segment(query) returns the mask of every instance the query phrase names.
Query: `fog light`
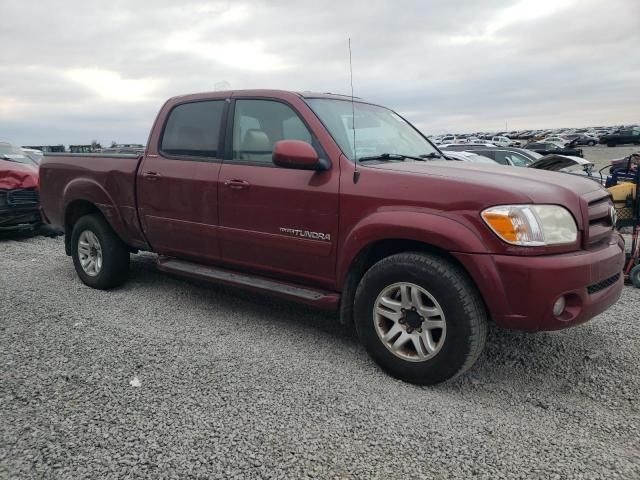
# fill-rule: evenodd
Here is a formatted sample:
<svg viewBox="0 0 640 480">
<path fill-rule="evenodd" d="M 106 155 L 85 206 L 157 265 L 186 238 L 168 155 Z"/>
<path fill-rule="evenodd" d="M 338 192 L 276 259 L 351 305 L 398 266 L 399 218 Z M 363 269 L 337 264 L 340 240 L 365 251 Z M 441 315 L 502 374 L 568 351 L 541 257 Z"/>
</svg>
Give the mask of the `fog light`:
<svg viewBox="0 0 640 480">
<path fill-rule="evenodd" d="M 564 296 L 559 297 L 554 304 L 553 309 L 553 314 L 557 317 L 558 317 L 564 312 L 566 305 L 566 300 Z"/>
</svg>

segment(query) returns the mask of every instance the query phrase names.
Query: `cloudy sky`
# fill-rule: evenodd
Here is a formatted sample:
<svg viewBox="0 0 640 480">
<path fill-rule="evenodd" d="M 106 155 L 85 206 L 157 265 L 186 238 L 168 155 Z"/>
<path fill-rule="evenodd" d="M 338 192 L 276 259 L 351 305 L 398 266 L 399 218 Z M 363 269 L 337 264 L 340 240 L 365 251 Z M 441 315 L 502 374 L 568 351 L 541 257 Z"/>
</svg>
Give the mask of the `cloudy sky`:
<svg viewBox="0 0 640 480">
<path fill-rule="evenodd" d="M 621 124 L 640 122 L 640 0 L 459 0 L 271 1 L 139 0 L 121 1 L 59 0 L 0 0 L 0 139 L 20 144 L 89 143 L 93 138 L 105 143 L 112 141 L 145 143 L 152 120 L 165 98 L 179 94 L 227 88 L 274 88 L 349 93 L 347 37 L 352 37 L 355 94 L 398 110 L 427 133 L 488 130 L 510 129 Z"/>
</svg>

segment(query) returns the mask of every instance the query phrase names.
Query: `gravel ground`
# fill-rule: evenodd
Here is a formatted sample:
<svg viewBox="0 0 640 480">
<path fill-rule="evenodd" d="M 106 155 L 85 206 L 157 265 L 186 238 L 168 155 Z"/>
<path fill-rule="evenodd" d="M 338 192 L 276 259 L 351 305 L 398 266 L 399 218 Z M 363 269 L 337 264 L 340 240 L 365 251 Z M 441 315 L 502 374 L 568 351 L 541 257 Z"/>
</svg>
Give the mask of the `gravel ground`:
<svg viewBox="0 0 640 480">
<path fill-rule="evenodd" d="M 334 317 L 294 305 L 219 287 L 203 287 L 155 272 L 152 255 L 132 256 L 132 278 L 124 287 L 107 293 L 82 286 L 63 250 L 63 239 L 38 238 L 0 241 L 0 409 L 1 413 L 0 478 L 116 478 L 141 476 L 171 478 L 471 478 L 640 478 L 640 291 L 627 286 L 618 305 L 586 325 L 561 332 L 530 335 L 492 329 L 484 355 L 467 375 L 435 388 L 416 387 L 393 379 L 378 370 L 348 331 L 341 328 Z"/>
</svg>

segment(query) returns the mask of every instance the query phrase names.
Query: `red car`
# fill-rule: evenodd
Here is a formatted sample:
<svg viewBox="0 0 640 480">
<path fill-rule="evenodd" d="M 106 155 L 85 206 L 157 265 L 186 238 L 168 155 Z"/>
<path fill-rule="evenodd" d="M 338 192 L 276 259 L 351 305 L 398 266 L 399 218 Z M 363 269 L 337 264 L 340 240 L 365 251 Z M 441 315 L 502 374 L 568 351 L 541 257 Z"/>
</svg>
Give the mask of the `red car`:
<svg viewBox="0 0 640 480">
<path fill-rule="evenodd" d="M 529 331 L 561 329 L 587 321 L 616 302 L 622 290 L 623 243 L 613 228 L 614 211 L 608 192 L 591 180 L 551 172 L 449 161 L 417 129 L 388 108 L 338 95 L 255 90 L 188 95 L 169 99 L 158 113 L 144 155 L 45 155 L 40 168 L 43 211 L 50 222 L 66 230 L 65 246 L 83 283 L 103 290 L 121 284 L 128 276 L 130 251 L 145 250 L 158 253 L 158 269 L 207 282 L 220 282 L 339 311 L 342 322 L 354 322 L 360 339 L 375 361 L 389 373 L 410 382 L 432 385 L 468 370 L 483 350 L 489 318 L 504 327 Z"/>
<path fill-rule="evenodd" d="M 0 142 L 0 231 L 11 231 L 36 228 L 42 224 L 37 186 L 38 180 L 38 166 L 17 147 L 5 142 Z"/>
</svg>

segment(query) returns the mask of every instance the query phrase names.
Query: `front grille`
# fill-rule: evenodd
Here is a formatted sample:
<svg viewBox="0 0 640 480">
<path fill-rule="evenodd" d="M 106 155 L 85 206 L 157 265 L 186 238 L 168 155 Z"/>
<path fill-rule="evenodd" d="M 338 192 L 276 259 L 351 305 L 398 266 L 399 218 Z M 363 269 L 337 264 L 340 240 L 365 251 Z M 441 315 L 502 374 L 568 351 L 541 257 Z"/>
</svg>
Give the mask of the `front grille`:
<svg viewBox="0 0 640 480">
<path fill-rule="evenodd" d="M 621 274 L 620 272 L 608 278 L 597 283 L 587 287 L 588 294 L 593 294 L 605 289 L 615 284 L 619 279 Z"/>
<path fill-rule="evenodd" d="M 613 204 L 608 193 L 604 192 L 604 194 L 598 198 L 588 202 L 588 220 L 589 224 L 588 233 L 587 247 L 592 247 L 609 237 L 611 232 L 614 227 L 611 214 Z"/>
<path fill-rule="evenodd" d="M 6 204 L 10 207 L 18 208 L 33 207 L 37 206 L 39 203 L 39 197 L 38 192 L 34 189 L 18 189 L 14 190 L 10 190 L 6 192 Z"/>
</svg>

